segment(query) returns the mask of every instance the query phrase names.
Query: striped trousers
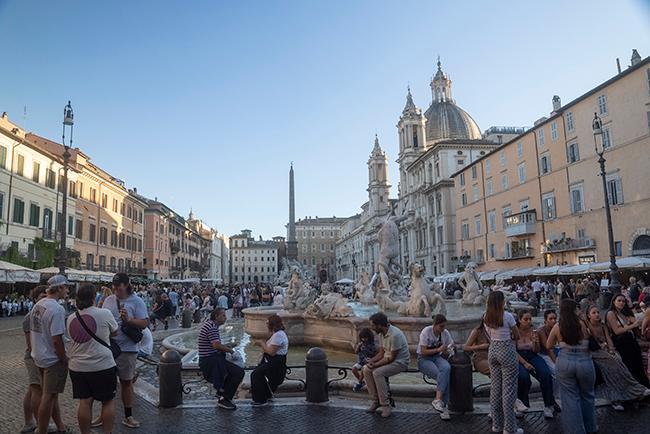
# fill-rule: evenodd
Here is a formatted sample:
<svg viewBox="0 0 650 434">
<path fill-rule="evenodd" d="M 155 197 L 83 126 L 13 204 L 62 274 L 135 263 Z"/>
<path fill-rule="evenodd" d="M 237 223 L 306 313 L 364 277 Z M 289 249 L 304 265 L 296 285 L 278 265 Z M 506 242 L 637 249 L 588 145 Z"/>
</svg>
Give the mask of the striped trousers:
<svg viewBox="0 0 650 434">
<path fill-rule="evenodd" d="M 488 352 L 488 362 L 490 367 L 491 381 L 490 402 L 493 430 L 498 431 L 504 430 L 508 432 L 516 432 L 517 428 L 514 406 L 517 394 L 518 365 L 516 349 L 513 340 L 503 341 L 492 340 Z"/>
</svg>

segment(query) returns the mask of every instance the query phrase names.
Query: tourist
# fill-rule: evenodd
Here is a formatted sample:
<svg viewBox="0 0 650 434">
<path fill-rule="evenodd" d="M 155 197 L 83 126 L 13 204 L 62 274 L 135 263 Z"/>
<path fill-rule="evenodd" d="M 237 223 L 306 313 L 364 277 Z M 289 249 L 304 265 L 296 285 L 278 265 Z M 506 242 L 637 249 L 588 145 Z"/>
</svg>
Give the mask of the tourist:
<svg viewBox="0 0 650 434">
<path fill-rule="evenodd" d="M 269 316 L 267 323 L 268 331 L 273 334 L 266 342 L 257 340 L 256 344 L 260 346 L 263 352 L 262 358 L 259 364 L 251 374 L 251 382 L 252 406 L 262 406 L 266 405 L 280 385 L 284 382 L 286 371 L 286 359 L 288 351 L 289 340 L 284 330 L 284 326 L 281 318 L 276 314 Z"/>
<path fill-rule="evenodd" d="M 111 289 L 105 286 L 101 286 L 101 292 L 97 292 L 95 305 L 98 307 L 103 307 L 103 304 L 106 298 L 112 294 L 112 293 Z"/>
<path fill-rule="evenodd" d="M 163 292 L 154 306 L 152 313 L 149 318 L 151 323 L 153 327 L 153 331 L 157 330 L 156 329 L 156 320 L 161 321 L 164 325 L 164 330 L 168 330 L 169 326 L 168 317 L 173 315 L 173 307 L 168 295 Z"/>
<path fill-rule="evenodd" d="M 219 398 L 217 402 L 218 407 L 229 410 L 235 410 L 236 406 L 232 401 L 237 390 L 244 377 L 244 369 L 226 359 L 226 353 L 234 354 L 233 344 L 223 344 L 220 336 L 219 327 L 226 322 L 226 311 L 221 308 L 216 308 L 210 314 L 210 318 L 203 323 L 200 330 L 198 339 L 199 365 L 205 379 L 211 383 L 217 391 Z"/>
<path fill-rule="evenodd" d="M 488 359 L 488 352 L 490 344 L 490 338 L 487 333 L 483 318 L 477 327 L 473 328 L 464 347 L 464 351 L 468 352 L 472 352 L 472 360 L 474 371 L 478 372 L 489 377 L 490 375 L 490 371 Z"/>
<path fill-rule="evenodd" d="M 597 388 L 611 403 L 613 408 L 618 411 L 624 411 L 622 403 L 628 401 L 642 399 L 650 395 L 650 389 L 643 386 L 635 379 L 617 354 L 608 330 L 601 321 L 600 312 L 597 306 L 592 305 L 586 311 L 588 330 L 591 336 L 598 342 L 600 349 L 592 351 L 593 362 L 600 371 L 604 384 Z"/>
<path fill-rule="evenodd" d="M 213 306 L 211 298 L 207 291 L 203 291 L 203 300 L 201 305 L 200 310 L 202 314 L 202 319 L 206 319 L 205 318 L 210 316 L 210 315 L 213 310 Z"/>
<path fill-rule="evenodd" d="M 33 433 L 38 419 L 38 411 L 41 398 L 41 378 L 39 369 L 35 364 L 31 354 L 32 349 L 31 344 L 30 331 L 31 311 L 28 311 L 23 320 L 22 327 L 26 342 L 26 349 L 24 357 L 24 363 L 27 371 L 27 375 L 29 383 L 28 388 L 23 400 L 23 407 L 25 424 L 20 432 L 23 433 Z M 31 292 L 31 298 L 37 302 L 46 296 L 47 285 L 38 285 Z M 47 431 L 56 430 L 56 426 L 50 426 Z"/>
<path fill-rule="evenodd" d="M 225 293 L 226 292 L 221 292 L 221 293 L 217 300 L 217 307 L 221 308 L 227 311 L 229 307 L 228 304 L 228 298 Z"/>
<path fill-rule="evenodd" d="M 170 316 L 175 317 L 173 318 L 178 319 L 179 294 L 178 293 L 174 287 L 172 287 L 168 294 L 170 302 L 172 307 Z"/>
<path fill-rule="evenodd" d="M 530 388 L 532 384 L 531 379 L 531 375 L 539 381 L 542 393 L 544 404 L 544 418 L 554 418 L 553 408 L 555 403 L 553 393 L 553 384 L 552 373 L 544 359 L 537 354 L 540 352 L 540 341 L 539 336 L 532 326 L 532 316 L 530 312 L 526 310 L 519 311 L 518 325 L 519 337 L 516 342 L 519 363 L 518 370 L 518 400 L 526 407 L 516 406 L 519 411 L 525 411 L 530 407 L 529 396 Z"/>
<path fill-rule="evenodd" d="M 374 340 L 374 333 L 368 328 L 362 328 L 359 333 L 358 337 L 359 341 L 355 348 L 355 352 L 357 355 L 357 363 L 353 364 L 352 371 L 353 375 L 357 378 L 358 382 L 353 388 L 353 392 L 360 392 L 365 384 L 362 370 L 369 360 L 377 354 L 377 347 Z"/>
<path fill-rule="evenodd" d="M 241 289 L 237 288 L 235 294 L 235 300 L 233 306 L 233 317 L 237 318 L 241 317 L 241 312 L 243 308 L 244 298 Z"/>
<path fill-rule="evenodd" d="M 284 297 L 281 291 L 278 289 L 277 291 L 276 289 L 275 295 L 273 299 L 273 306 L 284 306 Z"/>
<path fill-rule="evenodd" d="M 512 314 L 504 310 L 505 300 L 503 292 L 496 291 L 489 294 L 487 301 L 487 307 L 484 319 L 486 330 L 490 339 L 490 344 L 488 352 L 488 358 L 491 376 L 490 405 L 492 420 L 492 432 L 517 433 L 524 432 L 516 426 L 515 403 L 517 392 L 517 374 L 518 370 L 517 353 L 513 339 L 518 339 L 518 331 L 515 319 Z"/>
<path fill-rule="evenodd" d="M 366 411 L 373 414 L 381 407 L 381 417 L 390 417 L 391 410 L 388 399 L 386 378 L 393 376 L 408 369 L 410 357 L 408 342 L 401 330 L 388 322 L 388 318 L 384 313 L 378 312 L 369 317 L 371 329 L 381 337 L 379 352 L 363 367 L 363 373 L 372 403 Z"/>
<path fill-rule="evenodd" d="M 147 327 L 148 323 L 147 309 L 143 300 L 133 292 L 128 275 L 124 273 L 116 273 L 113 278 L 113 294 L 105 300 L 103 307 L 111 312 L 119 327 L 117 334 L 114 339 L 122 351 L 115 361 L 119 380 L 122 400 L 124 408 L 124 417 L 122 421 L 123 425 L 132 428 L 138 428 L 141 424 L 132 415 L 134 401 L 133 382 L 135 375 L 137 352 L 137 345 L 143 337 L 142 330 Z M 90 424 L 94 427 L 101 426 L 103 422 L 100 416 Z"/>
<path fill-rule="evenodd" d="M 642 321 L 636 320 L 633 313 L 627 303 L 626 297 L 621 294 L 617 294 L 612 300 L 606 319 L 607 324 L 613 333 L 612 338 L 616 349 L 620 355 L 624 364 L 626 365 L 634 378 L 645 387 L 650 387 L 650 383 L 644 370 L 641 350 L 636 338 L 635 333 L 642 326 Z"/>
<path fill-rule="evenodd" d="M 637 279 L 633 276 L 629 278 L 629 282 L 628 295 L 630 299 L 633 303 L 638 302 L 642 289 L 641 285 L 637 282 Z"/>
<path fill-rule="evenodd" d="M 586 327 L 578 317 L 578 304 L 570 299 L 563 299 L 560 304 L 560 321 L 553 328 L 546 343 L 547 350 L 551 352 L 558 342 L 561 348 L 556 361 L 556 376 L 559 387 L 562 406 L 562 414 L 561 421 L 564 433 L 592 433 L 598 431 L 595 414 L 595 398 L 594 394 L 595 374 L 595 368 L 588 347 L 588 331 Z"/>
<path fill-rule="evenodd" d="M 436 395 L 432 403 L 433 408 L 439 412 L 442 420 L 449 420 L 450 417 L 447 405 L 449 401 L 449 386 L 451 367 L 449 363 L 446 359 L 448 352 L 453 348 L 454 343 L 450 333 L 445 328 L 447 321 L 446 317 L 440 313 L 433 316 L 433 325 L 425 327 L 420 334 L 419 342 L 417 348 L 417 362 L 419 371 L 426 376 L 436 380 Z"/>
<path fill-rule="evenodd" d="M 537 331 L 539 339 L 539 356 L 546 362 L 552 373 L 554 372 L 558 349 L 554 347 L 553 351 L 548 351 L 545 344 L 552 329 L 557 322 L 557 315 L 555 311 L 551 309 L 544 312 L 544 323 Z"/>
<path fill-rule="evenodd" d="M 34 307 L 30 319 L 30 332 L 31 354 L 33 361 L 40 370 L 40 380 L 42 393 L 37 418 L 37 433 L 46 434 L 50 418 L 52 417 L 59 431 L 66 431 L 61 419 L 57 395 L 64 392 L 68 368 L 68 360 L 65 350 L 63 336 L 65 332 L 65 311 L 58 301 L 68 295 L 68 282 L 65 276 L 57 274 L 48 280 L 47 296 L 39 300 Z"/>
<path fill-rule="evenodd" d="M 117 323 L 111 312 L 106 309 L 98 308 L 93 305 L 96 290 L 93 284 L 87 283 L 77 289 L 76 296 L 77 312 L 67 318 L 67 334 L 69 338 L 68 351 L 70 376 L 73 388 L 73 399 L 79 399 L 78 418 L 79 428 L 82 434 L 89 434 L 91 429 L 92 409 L 94 401 L 102 402 L 101 416 L 103 433 L 112 433 L 115 411 L 115 405 L 114 398 L 116 393 L 117 383 L 115 368 L 116 364 L 110 346 L 110 336 L 116 334 L 118 329 Z"/>
<path fill-rule="evenodd" d="M 586 289 L 585 284 L 582 279 L 578 279 L 576 284 L 574 293 L 575 297 L 575 301 L 579 303 L 586 297 Z"/>
</svg>

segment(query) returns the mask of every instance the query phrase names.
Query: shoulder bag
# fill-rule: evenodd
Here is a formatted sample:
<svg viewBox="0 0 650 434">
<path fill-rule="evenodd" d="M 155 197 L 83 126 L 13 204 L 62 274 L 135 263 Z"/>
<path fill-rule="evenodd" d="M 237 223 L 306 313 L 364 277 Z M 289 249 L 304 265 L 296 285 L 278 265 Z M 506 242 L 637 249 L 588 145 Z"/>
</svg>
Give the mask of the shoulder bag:
<svg viewBox="0 0 650 434">
<path fill-rule="evenodd" d="M 78 310 L 75 314 L 81 325 L 88 334 L 96 341 L 105 347 L 110 349 L 113 357 L 115 360 L 121 354 L 121 350 L 118 344 L 114 340 L 110 339 L 110 344 L 108 344 L 104 341 L 98 337 L 88 328 Z"/>
<path fill-rule="evenodd" d="M 132 341 L 135 343 L 139 343 L 143 338 L 143 332 L 139 327 L 127 324 L 122 320 L 120 328 L 123 333 Z M 118 312 L 121 310 L 121 304 L 119 300 L 116 295 L 115 299 L 117 304 Z"/>
</svg>

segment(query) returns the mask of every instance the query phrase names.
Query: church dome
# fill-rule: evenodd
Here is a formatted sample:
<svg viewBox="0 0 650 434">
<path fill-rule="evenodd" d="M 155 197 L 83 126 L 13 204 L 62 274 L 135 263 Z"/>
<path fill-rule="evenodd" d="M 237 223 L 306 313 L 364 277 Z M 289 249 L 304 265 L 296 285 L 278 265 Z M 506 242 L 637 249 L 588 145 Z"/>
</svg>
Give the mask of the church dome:
<svg viewBox="0 0 650 434">
<path fill-rule="evenodd" d="M 426 134 L 427 141 L 434 141 L 456 139 L 467 139 L 472 140 L 481 138 L 481 133 L 477 124 L 473 118 L 456 104 L 451 95 L 452 80 L 442 71 L 440 59 L 439 58 L 437 64 L 438 69 L 431 82 L 432 96 L 432 103 L 425 113 L 425 117 L 427 121 Z"/>
</svg>

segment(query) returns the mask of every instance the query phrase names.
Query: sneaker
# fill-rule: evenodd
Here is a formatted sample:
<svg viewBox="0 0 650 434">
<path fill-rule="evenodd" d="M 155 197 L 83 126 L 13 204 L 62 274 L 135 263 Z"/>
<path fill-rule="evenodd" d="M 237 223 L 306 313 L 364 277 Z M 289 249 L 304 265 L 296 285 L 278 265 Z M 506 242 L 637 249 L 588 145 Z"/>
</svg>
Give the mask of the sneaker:
<svg viewBox="0 0 650 434">
<path fill-rule="evenodd" d="M 103 422 L 100 415 L 98 417 L 91 421 L 91 428 L 94 428 L 99 427 L 103 425 Z"/>
<path fill-rule="evenodd" d="M 646 388 L 643 393 L 643 398 L 645 398 L 649 396 L 650 396 L 650 389 Z"/>
<path fill-rule="evenodd" d="M 229 400 L 225 398 L 221 398 L 217 403 L 217 406 L 223 409 L 230 410 L 236 410 L 236 405 Z"/>
<path fill-rule="evenodd" d="M 128 416 L 130 417 L 125 418 L 122 420 L 122 424 L 130 428 L 139 428 L 140 426 L 140 422 L 136 420 L 133 416 Z"/>
<path fill-rule="evenodd" d="M 441 412 L 440 416 L 441 420 L 447 421 L 451 419 L 449 411 L 445 408 L 444 411 Z"/>
<path fill-rule="evenodd" d="M 353 390 L 354 392 L 358 392 L 362 391 L 362 390 L 364 386 L 365 385 L 363 381 L 354 385 Z"/>
<path fill-rule="evenodd" d="M 48 424 L 47 431 L 49 433 L 57 433 L 59 432 L 58 428 L 55 423 L 51 422 Z M 35 429 L 35 433 L 36 432 L 39 430 Z"/>
<path fill-rule="evenodd" d="M 391 407 L 388 405 L 381 407 L 381 412 L 380 414 L 382 418 L 388 418 L 391 414 Z"/>
<path fill-rule="evenodd" d="M 544 416 L 545 418 L 550 419 L 554 418 L 554 416 L 553 407 L 549 406 L 551 407 L 545 407 L 543 411 Z"/>
<path fill-rule="evenodd" d="M 616 411 L 624 411 L 624 409 L 623 404 L 622 406 L 620 402 L 612 402 L 612 408 Z"/>
<path fill-rule="evenodd" d="M 432 401 L 432 405 L 435 410 L 442 413 L 443 412 L 446 410 L 444 402 L 441 400 L 435 399 L 437 400 Z"/>
<path fill-rule="evenodd" d="M 254 407 L 260 407 L 267 406 L 269 404 L 268 401 L 260 402 L 252 401 L 251 405 Z"/>
<path fill-rule="evenodd" d="M 367 413 L 375 413 L 380 406 L 378 402 L 373 402 L 370 407 L 369 406 L 366 410 Z"/>
<path fill-rule="evenodd" d="M 32 433 L 36 429 L 36 425 L 34 424 L 26 424 L 21 428 L 20 433 Z"/>
<path fill-rule="evenodd" d="M 515 410 L 518 412 L 523 413 L 527 411 L 528 409 L 528 407 L 519 399 L 518 398 L 515 402 Z"/>
</svg>

